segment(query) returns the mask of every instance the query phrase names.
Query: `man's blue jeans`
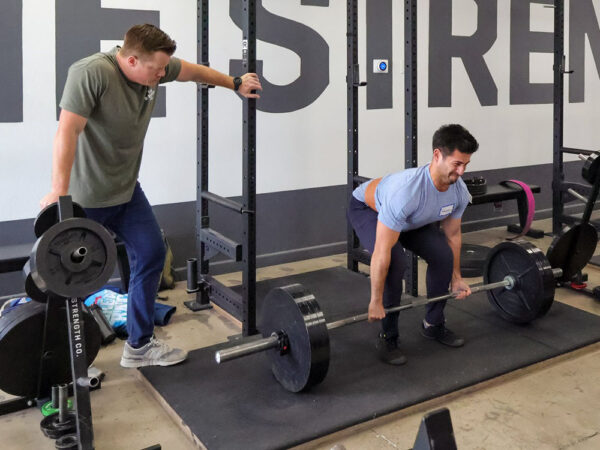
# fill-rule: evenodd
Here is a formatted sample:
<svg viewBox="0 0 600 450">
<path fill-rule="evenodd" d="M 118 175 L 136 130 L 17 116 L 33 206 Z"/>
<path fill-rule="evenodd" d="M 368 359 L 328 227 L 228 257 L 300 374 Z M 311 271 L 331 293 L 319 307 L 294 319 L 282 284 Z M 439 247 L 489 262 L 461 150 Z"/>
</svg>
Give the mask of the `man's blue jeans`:
<svg viewBox="0 0 600 450">
<path fill-rule="evenodd" d="M 137 348 L 147 344 L 153 334 L 154 324 L 154 306 L 161 274 L 164 266 L 166 252 L 160 229 L 151 207 L 139 183 L 137 183 L 130 201 L 124 204 L 103 208 L 84 208 L 88 218 L 96 221 L 114 232 L 125 245 L 127 251 L 131 272 L 128 292 L 127 331 L 129 335 L 128 342 L 132 347 Z"/>
<path fill-rule="evenodd" d="M 424 259 L 428 263 L 426 278 L 427 294 L 429 298 L 443 295 L 447 293 L 452 276 L 453 266 L 453 253 L 443 232 L 439 230 L 436 222 L 417 229 L 401 233 L 398 243 L 392 247 L 390 264 L 384 287 L 383 304 L 385 308 L 389 308 L 400 305 L 402 292 L 402 279 L 408 264 L 404 249 L 408 249 Z M 367 205 L 352 197 L 347 213 L 348 218 L 354 229 L 363 247 L 372 254 L 374 249 L 378 214 Z M 444 322 L 444 309 L 446 300 L 427 305 L 425 319 L 429 324 L 438 325 Z M 382 321 L 382 330 L 386 338 L 394 338 L 398 336 L 398 312 L 386 316 Z"/>
</svg>

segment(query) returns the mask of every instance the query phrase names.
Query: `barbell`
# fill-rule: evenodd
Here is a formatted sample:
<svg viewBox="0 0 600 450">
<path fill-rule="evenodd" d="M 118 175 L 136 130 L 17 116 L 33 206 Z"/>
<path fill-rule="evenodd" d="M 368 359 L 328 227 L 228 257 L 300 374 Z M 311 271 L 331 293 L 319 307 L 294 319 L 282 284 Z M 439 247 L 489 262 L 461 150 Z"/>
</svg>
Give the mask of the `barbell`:
<svg viewBox="0 0 600 450">
<path fill-rule="evenodd" d="M 260 326 L 263 338 L 220 350 L 215 353 L 216 363 L 222 363 L 260 352 L 268 352 L 272 372 L 277 381 L 287 390 L 293 392 L 303 391 L 322 382 L 328 372 L 330 352 L 328 331 L 367 320 L 368 313 L 358 315 L 327 323 L 315 296 L 299 283 L 272 289 L 264 298 Z M 524 239 L 499 243 L 490 252 L 484 266 L 484 284 L 469 286 L 472 293 L 486 291 L 490 302 L 504 319 L 516 323 L 527 323 L 546 314 L 554 301 L 555 278 L 562 276 L 562 268 L 552 268 L 542 251 Z M 449 299 L 455 298 L 459 293 L 451 293 L 433 298 L 419 297 L 407 304 L 385 309 L 388 314 Z"/>
</svg>

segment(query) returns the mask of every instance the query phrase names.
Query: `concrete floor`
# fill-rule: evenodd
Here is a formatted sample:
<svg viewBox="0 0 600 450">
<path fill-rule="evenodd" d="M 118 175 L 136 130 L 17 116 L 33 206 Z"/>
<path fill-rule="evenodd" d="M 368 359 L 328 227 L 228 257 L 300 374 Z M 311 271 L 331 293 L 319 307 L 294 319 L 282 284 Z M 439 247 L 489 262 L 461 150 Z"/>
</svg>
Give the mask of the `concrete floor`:
<svg viewBox="0 0 600 450">
<path fill-rule="evenodd" d="M 450 409 L 457 445 L 461 449 L 600 449 L 600 342 L 565 355 L 561 356 L 359 425 L 307 444 L 301 448 L 332 449 L 380 449 L 391 448 L 410 449 L 414 442 L 419 423 L 424 413 L 443 406 Z M 94 364 L 107 374 L 101 388 L 91 393 L 96 449 L 141 449 L 157 443 L 164 449 L 189 449 L 198 448 L 155 398 L 133 369 L 123 369 L 118 365 L 124 342 L 116 341 L 101 350 Z M 175 290 L 162 292 L 170 298 L 166 303 L 178 306 L 177 312 L 167 327 L 156 329 L 156 334 L 170 344 L 190 350 L 224 341 L 227 336 L 241 332 L 238 325 L 226 316 L 213 310 L 194 313 L 185 308 L 181 302 L 190 298 L 182 281 Z M 43 436 L 39 429 L 41 414 L 35 408 L 0 417 L 0 449 L 54 449 L 54 443 Z M 339 265 L 345 265 L 345 254 L 259 269 L 257 279 L 272 278 Z M 558 289 L 555 299 L 595 314 L 600 314 L 600 303 L 587 296 L 564 289 Z M 493 245 L 507 237 L 503 228 L 464 234 L 464 242 Z M 587 266 L 591 286 L 600 285 L 600 268 Z M 236 273 L 217 277 L 226 284 L 239 284 L 241 275 Z M 550 237 L 532 241 L 545 251 L 550 243 Z M 424 292 L 424 266 L 420 263 L 420 291 Z M 535 223 L 536 228 L 550 229 L 549 220 Z M 468 283 L 476 283 L 481 279 L 471 278 Z M 8 398 L 0 392 L 0 400 Z"/>
</svg>

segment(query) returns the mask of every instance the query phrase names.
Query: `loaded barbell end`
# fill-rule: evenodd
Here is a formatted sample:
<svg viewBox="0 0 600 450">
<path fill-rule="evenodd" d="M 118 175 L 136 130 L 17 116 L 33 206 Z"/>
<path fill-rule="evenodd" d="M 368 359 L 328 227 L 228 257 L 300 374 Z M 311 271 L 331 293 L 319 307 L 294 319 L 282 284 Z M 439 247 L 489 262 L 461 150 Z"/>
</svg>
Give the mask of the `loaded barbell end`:
<svg viewBox="0 0 600 450">
<path fill-rule="evenodd" d="M 285 333 L 279 334 L 275 332 L 268 337 L 233 347 L 223 349 L 215 352 L 215 360 L 218 364 L 240 357 L 263 351 L 272 348 L 279 348 L 281 352 L 282 336 L 285 336 Z M 285 350 L 289 347 L 288 343 Z"/>
<path fill-rule="evenodd" d="M 516 281 L 514 277 L 510 275 L 507 275 L 504 279 L 504 280 L 507 284 L 505 285 L 505 289 L 510 290 L 514 288 L 516 284 Z"/>
</svg>

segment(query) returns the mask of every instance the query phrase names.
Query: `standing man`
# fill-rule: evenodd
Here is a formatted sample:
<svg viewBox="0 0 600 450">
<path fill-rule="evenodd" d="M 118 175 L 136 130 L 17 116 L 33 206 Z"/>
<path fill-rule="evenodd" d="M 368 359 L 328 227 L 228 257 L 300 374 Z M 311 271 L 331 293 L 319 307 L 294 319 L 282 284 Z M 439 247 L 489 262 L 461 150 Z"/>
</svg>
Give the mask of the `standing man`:
<svg viewBox="0 0 600 450">
<path fill-rule="evenodd" d="M 155 103 L 159 84 L 174 81 L 191 81 L 229 88 L 247 98 L 260 98 L 254 91 L 262 89 L 257 74 L 248 73 L 239 77 L 232 77 L 205 66 L 195 64 L 173 57 L 177 45 L 167 34 L 152 24 L 132 26 L 125 35 L 123 46 L 104 53 L 97 53 L 76 62 L 70 68 L 60 104 L 61 110 L 53 147 L 52 180 L 51 191 L 39 202 L 42 208 L 58 200 L 61 195 L 71 194 L 74 201 L 83 206 L 88 217 L 111 229 L 125 244 L 131 268 L 127 317 L 128 340 L 125 345 L 121 362 L 122 367 L 138 367 L 150 365 L 166 366 L 176 364 L 186 359 L 187 352 L 180 349 L 173 349 L 153 336 L 154 305 L 165 257 L 165 249 L 158 224 L 147 199 L 137 180 L 142 157 L 143 143 Z"/>
<path fill-rule="evenodd" d="M 404 247 L 422 257 L 428 264 L 426 280 L 428 298 L 445 295 L 450 284 L 453 292 L 459 292 L 458 298 L 464 298 L 471 293 L 469 286 L 463 281 L 460 273 L 461 217 L 471 198 L 466 186 L 461 177 L 473 153 L 478 149 L 478 142 L 462 125 L 444 125 L 436 131 L 433 137 L 433 157 L 429 164 L 416 168 L 412 168 L 364 183 L 354 190 L 348 210 L 348 217 L 364 248 L 371 253 L 370 277 L 371 281 L 371 298 L 368 312 L 370 321 L 382 319 L 382 331 L 379 336 L 377 346 L 380 359 L 389 364 L 400 365 L 406 363 L 406 358 L 398 348 L 398 313 L 386 314 L 384 309 L 400 305 L 402 290 L 402 280 L 407 264 Z M 421 334 L 451 347 L 461 347 L 465 341 L 446 327 L 444 315 L 445 300 L 428 305 L 426 315 L 421 326 Z"/>
</svg>

